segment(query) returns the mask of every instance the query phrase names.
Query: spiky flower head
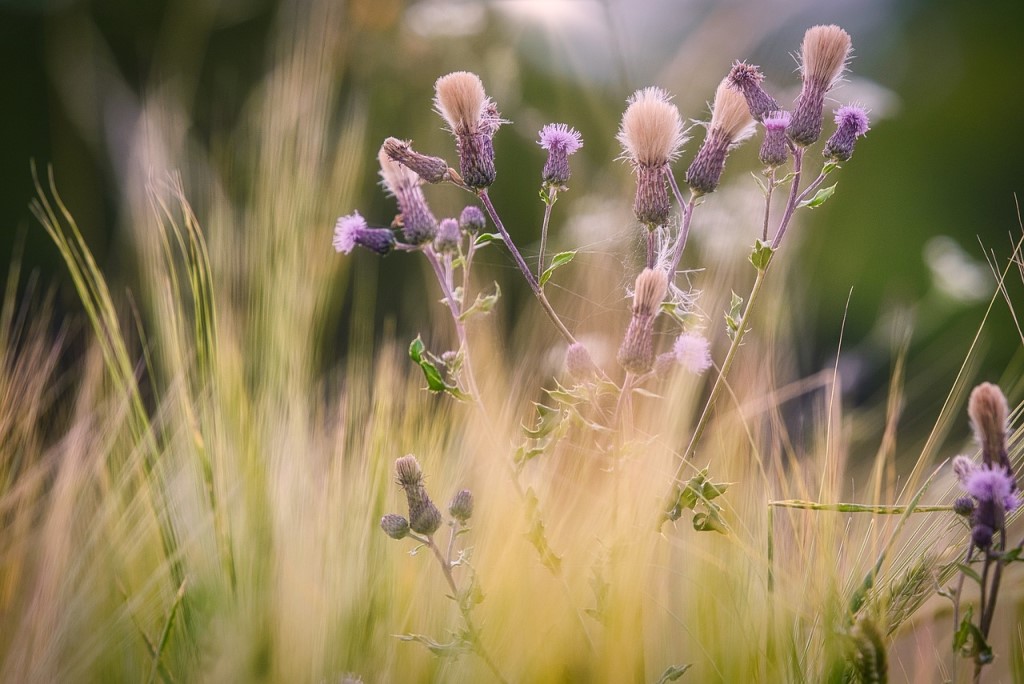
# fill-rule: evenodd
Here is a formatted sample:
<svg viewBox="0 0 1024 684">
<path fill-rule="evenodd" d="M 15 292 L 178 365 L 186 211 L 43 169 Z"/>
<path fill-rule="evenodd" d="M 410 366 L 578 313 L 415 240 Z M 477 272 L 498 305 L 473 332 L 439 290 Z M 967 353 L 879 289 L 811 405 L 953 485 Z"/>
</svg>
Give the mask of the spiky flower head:
<svg viewBox="0 0 1024 684">
<path fill-rule="evenodd" d="M 1014 510 L 1018 505 L 1017 499 L 1014 494 L 1015 484 L 1013 479 L 1006 470 L 998 466 L 993 468 L 982 466 L 973 470 L 968 476 L 964 486 L 965 490 L 980 503 L 987 502 L 998 502 L 1006 511 Z"/>
<path fill-rule="evenodd" d="M 494 159 L 493 136 L 503 122 L 495 104 L 487 95 L 478 75 L 460 70 L 441 77 L 435 83 L 435 109 L 446 122 L 450 131 L 455 135 L 460 162 L 461 179 L 468 187 L 478 190 L 491 186 L 496 177 Z"/>
<path fill-rule="evenodd" d="M 337 252 L 349 254 L 356 245 L 358 245 L 382 255 L 388 255 L 395 243 L 394 235 L 391 230 L 383 228 L 369 228 L 364 218 L 356 211 L 351 214 L 337 219 L 334 232 L 333 245 Z"/>
<path fill-rule="evenodd" d="M 705 336 L 695 332 L 687 332 L 678 337 L 673 346 L 673 353 L 677 362 L 689 372 L 698 375 L 706 371 L 712 364 L 709 342 Z"/>
<path fill-rule="evenodd" d="M 582 136 L 579 132 L 563 123 L 552 123 L 544 126 L 540 131 L 538 143 L 542 148 L 548 151 L 548 157 L 542 172 L 542 178 L 545 184 L 556 187 L 562 187 L 569 180 L 571 172 L 568 158 L 583 146 Z"/>
<path fill-rule="evenodd" d="M 667 273 L 661 268 L 645 268 L 636 279 L 631 320 L 616 358 L 622 367 L 633 374 L 641 374 L 650 371 L 655 361 L 653 338 L 654 323 L 668 289 Z"/>
<path fill-rule="evenodd" d="M 452 499 L 449 505 L 449 512 L 451 516 L 463 524 L 470 519 L 473 513 L 474 499 L 471 491 L 467 489 L 462 489 Z"/>
<path fill-rule="evenodd" d="M 629 99 L 616 137 L 623 149 L 623 157 L 630 161 L 637 176 L 637 188 L 634 204 L 634 212 L 638 220 L 651 230 L 668 222 L 671 206 L 667 185 L 667 165 L 677 159 L 688 137 L 684 133 L 681 115 L 666 91 L 657 87 L 648 87 L 637 91 Z"/>
<path fill-rule="evenodd" d="M 975 387 L 970 396 L 968 404 L 968 413 L 975 438 L 982 450 L 982 460 L 988 466 L 997 463 L 1004 467 L 1008 472 L 1012 472 L 1006 449 L 1007 422 L 1009 413 L 1008 403 L 1005 396 L 998 386 L 991 383 L 986 382 Z"/>
<path fill-rule="evenodd" d="M 423 473 L 419 463 L 415 455 L 410 454 L 397 459 L 395 462 L 396 482 L 404 489 L 422 486 L 423 482 Z"/>
<path fill-rule="evenodd" d="M 965 517 L 970 517 L 975 509 L 975 500 L 969 496 L 961 496 L 954 501 L 953 508 L 954 512 L 959 515 Z"/>
<path fill-rule="evenodd" d="M 785 111 L 775 111 L 764 117 L 763 124 L 765 131 L 764 138 L 759 153 L 759 158 L 765 165 L 773 168 L 785 164 L 789 155 L 789 142 L 785 132 L 789 125 L 791 117 L 790 113 Z"/>
<path fill-rule="evenodd" d="M 380 173 L 385 190 L 396 199 L 400 213 L 400 222 L 405 241 L 414 245 L 426 243 L 433 239 L 437 228 L 437 221 L 430 209 L 422 190 L 420 177 L 410 169 L 391 159 L 383 144 L 377 156 L 381 169 Z"/>
<path fill-rule="evenodd" d="M 778 102 L 764 90 L 762 84 L 764 77 L 757 66 L 748 64 L 738 60 L 733 66 L 728 76 L 731 86 L 742 93 L 747 104 L 748 109 L 755 120 L 762 121 L 766 115 L 780 109 Z"/>
<path fill-rule="evenodd" d="M 389 158 L 414 172 L 424 181 L 430 183 L 437 183 L 451 179 L 448 163 L 442 158 L 424 155 L 417 152 L 411 147 L 411 141 L 403 141 L 393 137 L 389 137 L 384 141 L 383 148 Z"/>
<path fill-rule="evenodd" d="M 433 243 L 435 251 L 444 254 L 453 254 L 458 251 L 461 240 L 461 233 L 459 222 L 453 218 L 447 218 L 442 220 L 439 224 L 436 236 Z"/>
<path fill-rule="evenodd" d="M 865 109 L 857 105 L 849 105 L 838 108 L 835 112 L 835 121 L 837 128 L 824 147 L 823 154 L 826 158 L 838 161 L 848 161 L 852 156 L 856 139 L 866 134 L 869 129 L 869 119 Z"/>
<path fill-rule="evenodd" d="M 812 27 L 805 33 L 800 58 L 802 81 L 802 89 L 794 105 L 792 118 L 788 133 L 793 142 L 802 146 L 812 145 L 821 135 L 824 96 L 835 84 L 843 72 L 851 51 L 851 38 L 847 32 L 834 25 Z"/>
<path fill-rule="evenodd" d="M 749 137 L 754 132 L 754 120 L 742 94 L 731 86 L 730 80 L 726 77 L 717 87 L 714 102 L 712 106 L 712 115 L 705 140 L 686 173 L 686 182 L 694 192 L 707 194 L 714 191 L 719 184 L 727 156 L 731 148 Z"/>
<path fill-rule="evenodd" d="M 403 516 L 396 514 L 387 514 L 382 517 L 380 524 L 383 531 L 390 537 L 397 540 L 404 538 L 408 535 L 410 528 L 408 520 Z"/>
</svg>

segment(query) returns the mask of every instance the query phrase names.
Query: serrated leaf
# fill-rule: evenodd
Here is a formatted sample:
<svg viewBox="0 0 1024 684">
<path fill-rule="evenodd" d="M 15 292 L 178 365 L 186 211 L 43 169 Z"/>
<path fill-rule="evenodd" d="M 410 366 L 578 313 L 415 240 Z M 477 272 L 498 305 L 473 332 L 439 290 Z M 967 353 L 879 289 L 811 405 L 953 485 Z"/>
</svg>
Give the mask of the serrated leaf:
<svg viewBox="0 0 1024 684">
<path fill-rule="evenodd" d="M 815 208 L 820 206 L 833 196 L 837 184 L 833 184 L 832 186 L 818 190 L 812 198 L 803 201 L 799 203 L 798 207 L 802 207 Z"/>
<path fill-rule="evenodd" d="M 535 404 L 538 414 L 538 418 L 533 428 L 528 428 L 523 425 L 523 430 L 526 435 L 533 439 L 539 439 L 545 437 L 551 433 L 559 424 L 563 420 L 564 416 L 560 410 L 550 408 L 541 404 Z"/>
<path fill-rule="evenodd" d="M 757 238 L 753 250 L 748 258 L 752 265 L 760 272 L 766 270 L 774 254 L 774 250 L 769 243 L 765 242 Z"/>
<path fill-rule="evenodd" d="M 719 513 L 717 506 L 702 512 L 698 512 L 693 516 L 692 523 L 695 530 L 704 532 L 711 531 L 723 534 L 727 534 L 727 528 Z"/>
<path fill-rule="evenodd" d="M 541 447 L 527 448 L 524 446 L 520 446 L 516 451 L 513 458 L 514 465 L 522 465 L 544 453 L 545 448 Z"/>
<path fill-rule="evenodd" d="M 571 251 L 561 252 L 552 257 L 551 263 L 540 276 L 539 283 L 540 287 L 543 287 L 553 274 L 555 270 L 572 261 L 576 254 L 576 249 Z"/>
<path fill-rule="evenodd" d="M 665 669 L 656 682 L 656 684 L 666 684 L 667 682 L 676 681 L 692 667 L 692 663 L 687 665 L 677 666 L 673 665 Z"/>
<path fill-rule="evenodd" d="M 501 296 L 500 287 L 497 282 L 494 283 L 495 289 L 491 295 L 478 294 L 474 304 L 468 309 L 460 314 L 459 320 L 463 321 L 472 316 L 478 314 L 486 314 L 491 311 Z"/>
<path fill-rule="evenodd" d="M 481 247 L 495 241 L 504 242 L 503 236 L 499 233 L 482 233 L 476 237 L 474 243 L 476 247 Z"/>
<path fill-rule="evenodd" d="M 419 335 L 410 345 L 408 353 L 412 361 L 421 367 L 430 391 L 435 392 L 448 392 L 454 397 L 461 400 L 467 399 L 469 397 L 456 387 L 447 383 L 435 364 L 426 358 L 425 346 Z"/>
</svg>

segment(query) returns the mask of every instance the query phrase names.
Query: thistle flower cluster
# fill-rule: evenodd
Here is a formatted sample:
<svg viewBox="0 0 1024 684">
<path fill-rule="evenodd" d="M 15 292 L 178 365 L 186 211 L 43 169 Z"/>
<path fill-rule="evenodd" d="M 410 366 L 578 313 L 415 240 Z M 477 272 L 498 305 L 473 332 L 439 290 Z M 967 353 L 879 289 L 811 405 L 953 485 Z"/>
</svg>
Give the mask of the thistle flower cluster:
<svg viewBox="0 0 1024 684">
<path fill-rule="evenodd" d="M 424 485 L 424 477 L 419 463 L 415 456 L 410 454 L 395 460 L 396 482 L 405 493 L 408 509 L 408 518 L 398 514 L 390 513 L 383 516 L 380 525 L 386 535 L 396 540 L 411 536 L 421 541 L 426 541 L 416 535 L 429 539 L 442 525 L 442 514 L 429 496 Z M 465 526 L 473 512 L 473 496 L 469 490 L 463 489 L 454 496 L 449 505 L 449 513 L 454 520 L 453 525 Z"/>
</svg>

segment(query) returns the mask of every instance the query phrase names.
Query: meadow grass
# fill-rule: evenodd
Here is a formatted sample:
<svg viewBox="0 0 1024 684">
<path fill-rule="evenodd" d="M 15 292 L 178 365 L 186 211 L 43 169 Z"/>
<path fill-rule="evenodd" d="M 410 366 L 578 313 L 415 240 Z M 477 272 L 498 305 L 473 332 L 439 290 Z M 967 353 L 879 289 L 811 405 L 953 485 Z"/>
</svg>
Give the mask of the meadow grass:
<svg viewBox="0 0 1024 684">
<path fill-rule="evenodd" d="M 414 452 L 426 473 L 425 487 L 441 508 L 460 488 L 472 489 L 477 505 L 464 544 L 469 562 L 452 570 L 458 583 L 473 575 L 483 598 L 471 608 L 481 646 L 505 681 L 521 682 L 722 681 L 844 681 L 873 672 L 864 657 L 887 658 L 891 680 L 935 681 L 953 677 L 951 604 L 936 593 L 951 582 L 970 531 L 950 512 L 955 482 L 946 463 L 960 434 L 975 359 L 970 351 L 928 440 L 909 449 L 897 441 L 899 419 L 907 409 L 901 356 L 897 354 L 886 408 L 879 415 L 848 413 L 837 368 L 806 379 L 793 377 L 791 299 L 800 278 L 796 252 L 781 253 L 703 439 L 681 473 L 723 483 L 721 533 L 694 531 L 687 517 L 661 526 L 662 503 L 710 390 L 707 381 L 678 371 L 629 403 L 620 429 L 604 433 L 571 423 L 545 453 L 518 467 L 513 457 L 559 369 L 564 343 L 531 299 L 510 331 L 496 315 L 473 319 L 466 328 L 480 395 L 466 402 L 425 392 L 422 372 L 406 357 L 407 340 L 374 332 L 373 283 L 361 282 L 328 248 L 332 216 L 356 203 L 353 188 L 373 168 L 364 112 L 355 106 L 338 122 L 331 11 L 323 8 L 297 18 L 237 139 L 225 141 L 220 154 L 241 159 L 251 171 L 231 177 L 247 202 L 232 201 L 210 167 L 175 136 L 186 120 L 159 92 L 143 105 L 139 139 L 132 141 L 140 167 L 183 169 L 182 177 L 158 171 L 124 179 L 125 210 L 139 277 L 127 296 L 108 282 L 59 196 L 59 170 L 40 169 L 35 213 L 65 260 L 92 333 L 70 371 L 61 371 L 45 310 L 28 314 L 16 299 L 17 271 L 4 301 L 0 483 L 0 675 L 6 681 L 253 681 L 478 682 L 496 675 L 475 653 L 436 656 L 465 626 L 431 553 L 381 533 L 380 516 L 404 509 L 393 471 L 395 458 Z M 549 290 L 555 307 L 571 321 L 586 322 L 598 344 L 614 349 L 628 316 L 621 298 L 623 239 L 583 249 Z M 741 253 L 726 259 L 701 251 L 703 305 L 710 313 L 727 310 L 731 291 L 750 286 L 755 274 Z M 1021 678 L 1020 580 L 1011 567 L 1000 600 L 1011 611 L 993 641 L 1006 677 Z M 337 325 L 337 289 L 352 288 L 353 312 L 343 361 L 325 364 L 322 340 Z M 458 344 L 437 289 L 415 290 L 417 306 L 434 307 L 434 325 L 420 333 L 434 350 Z M 878 445 L 872 461 L 853 462 L 853 441 Z M 723 330 L 711 330 L 717 352 L 729 345 Z"/>
</svg>

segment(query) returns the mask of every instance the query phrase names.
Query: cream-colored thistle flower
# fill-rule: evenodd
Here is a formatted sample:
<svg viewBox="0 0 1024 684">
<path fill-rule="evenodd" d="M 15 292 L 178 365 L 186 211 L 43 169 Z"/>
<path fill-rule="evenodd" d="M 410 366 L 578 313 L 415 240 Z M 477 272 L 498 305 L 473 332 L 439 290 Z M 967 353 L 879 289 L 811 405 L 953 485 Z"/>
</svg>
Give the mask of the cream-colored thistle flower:
<svg viewBox="0 0 1024 684">
<path fill-rule="evenodd" d="M 631 320 L 616 358 L 622 367 L 633 374 L 642 374 L 651 370 L 655 362 L 653 337 L 654 323 L 668 289 L 668 279 L 666 271 L 660 268 L 646 268 L 636 278 Z"/>
<path fill-rule="evenodd" d="M 633 314 L 639 316 L 655 316 L 659 310 L 661 304 L 666 296 L 668 288 L 668 282 L 667 273 L 662 268 L 645 268 L 638 276 L 635 282 L 635 289 L 633 299 Z"/>
<path fill-rule="evenodd" d="M 663 89 L 656 87 L 649 87 L 636 91 L 627 101 L 628 106 L 623 115 L 617 137 L 624 150 L 624 156 L 637 166 L 660 167 L 678 158 L 682 147 L 688 139 L 684 132 L 681 116 L 677 107 L 671 103 L 671 96 Z"/>
<path fill-rule="evenodd" d="M 434 102 L 436 110 L 445 120 L 450 130 L 457 135 L 474 134 L 478 132 L 489 102 L 481 78 L 472 72 L 461 71 L 448 74 L 437 79 L 435 83 L 435 95 Z"/>
<path fill-rule="evenodd" d="M 422 188 L 422 180 L 417 173 L 390 158 L 384 144 L 377 155 L 381 170 L 380 174 L 385 188 L 396 200 L 399 208 L 404 241 L 413 245 L 425 244 L 434 238 L 438 224 L 426 201 Z"/>
<path fill-rule="evenodd" d="M 982 450 L 984 462 L 989 465 L 996 463 L 1011 468 L 1006 451 L 1007 422 L 1009 410 L 1007 401 L 999 386 L 986 382 L 974 388 L 969 398 L 968 413 L 975 437 Z"/>
<path fill-rule="evenodd" d="M 801 50 L 801 72 L 804 80 L 811 80 L 827 90 L 832 87 L 842 74 L 850 54 L 852 43 L 850 35 L 840 27 L 835 25 L 821 25 L 812 27 L 806 31 Z"/>
<path fill-rule="evenodd" d="M 755 132 L 755 121 L 747 105 L 746 100 L 743 93 L 729 86 L 731 81 L 727 78 L 722 80 L 716 91 L 713 105 L 709 131 L 714 132 L 721 132 L 734 146 L 750 137 Z"/>
</svg>

